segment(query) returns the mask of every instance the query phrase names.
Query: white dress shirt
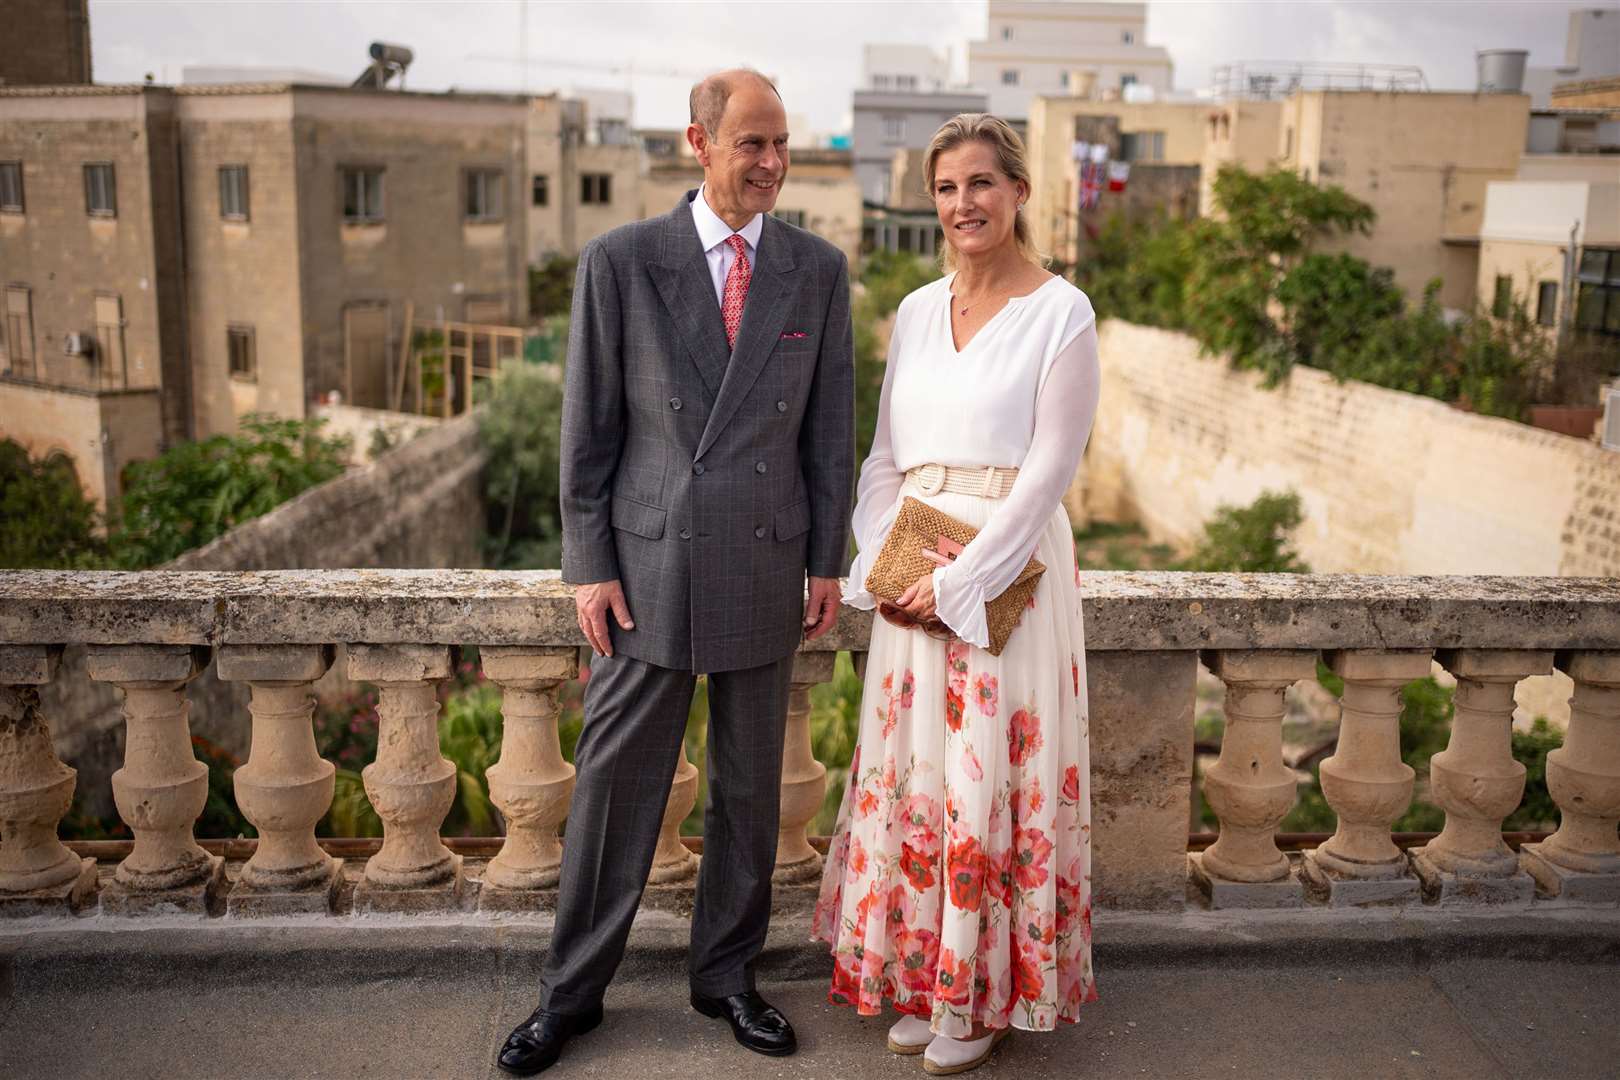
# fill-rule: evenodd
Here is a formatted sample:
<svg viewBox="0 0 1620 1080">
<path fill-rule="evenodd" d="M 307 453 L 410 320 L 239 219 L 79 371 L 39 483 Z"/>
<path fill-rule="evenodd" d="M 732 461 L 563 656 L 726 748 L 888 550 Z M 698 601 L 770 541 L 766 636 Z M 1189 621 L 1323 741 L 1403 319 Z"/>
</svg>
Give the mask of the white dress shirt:
<svg viewBox="0 0 1620 1080">
<path fill-rule="evenodd" d="M 705 184 L 691 203 L 693 218 L 706 257 L 716 293 L 717 303 L 723 306 L 725 283 L 735 258 L 734 248 L 725 241 L 735 232 L 706 203 Z M 757 265 L 757 248 L 763 225 L 763 214 L 757 214 L 741 229 L 735 231 L 745 241 L 750 267 Z"/>
</svg>

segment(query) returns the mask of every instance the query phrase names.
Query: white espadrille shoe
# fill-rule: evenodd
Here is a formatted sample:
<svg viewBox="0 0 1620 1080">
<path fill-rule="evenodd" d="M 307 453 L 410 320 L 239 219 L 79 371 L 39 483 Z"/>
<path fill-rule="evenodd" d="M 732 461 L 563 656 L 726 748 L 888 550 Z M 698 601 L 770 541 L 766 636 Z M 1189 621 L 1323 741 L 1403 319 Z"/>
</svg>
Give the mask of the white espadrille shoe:
<svg viewBox="0 0 1620 1080">
<path fill-rule="evenodd" d="M 914 1055 L 923 1053 L 935 1037 L 928 1021 L 915 1016 L 908 1015 L 903 1017 L 889 1029 L 887 1041 L 888 1049 L 895 1054 L 906 1055 Z"/>
<path fill-rule="evenodd" d="M 971 1040 L 959 1040 L 937 1035 L 930 1043 L 925 1051 L 923 1064 L 925 1072 L 931 1075 L 951 1075 L 966 1072 L 975 1068 L 987 1061 L 996 1046 L 1000 1044 L 1010 1032 L 1010 1027 L 993 1030 L 982 1038 Z"/>
</svg>

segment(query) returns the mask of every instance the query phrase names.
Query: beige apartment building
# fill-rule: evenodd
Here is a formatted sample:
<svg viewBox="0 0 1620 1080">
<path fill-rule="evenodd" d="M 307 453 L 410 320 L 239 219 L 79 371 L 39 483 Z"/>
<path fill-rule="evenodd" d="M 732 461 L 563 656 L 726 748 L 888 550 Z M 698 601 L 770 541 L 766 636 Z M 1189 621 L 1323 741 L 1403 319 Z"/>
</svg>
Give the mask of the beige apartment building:
<svg viewBox="0 0 1620 1080">
<path fill-rule="evenodd" d="M 1176 166 L 1197 169 L 1203 153 L 1205 120 L 1210 106 L 1203 102 L 1149 102 L 1099 101 L 1077 96 L 1037 97 L 1031 102 L 1027 138 L 1032 186 L 1030 205 L 1026 207 L 1037 249 L 1070 262 L 1077 254 L 1079 186 L 1071 147 L 1101 125 L 1117 136 L 1114 156 L 1137 169 L 1129 183 L 1140 188 L 1153 182 L 1148 175 L 1155 167 Z"/>
<path fill-rule="evenodd" d="M 642 149 L 620 124 L 592 126 L 585 101 L 554 96 L 532 98 L 526 132 L 528 166 L 528 260 L 535 264 L 555 256 L 573 257 L 593 237 L 637 218 L 641 210 Z"/>
<path fill-rule="evenodd" d="M 334 393 L 354 405 L 386 405 L 398 381 L 406 305 L 413 306 L 417 324 L 441 319 L 508 324 L 522 319 L 529 240 L 526 193 L 532 182 L 526 145 L 531 99 L 500 95 L 422 94 L 276 85 L 0 88 L 0 282 L 5 288 L 5 332 L 0 343 L 0 432 L 37 452 L 65 452 L 98 502 L 116 501 L 123 466 L 183 440 L 232 431 L 241 415 L 255 410 L 301 418 L 312 400 Z"/>
<path fill-rule="evenodd" d="M 1492 182 L 1486 192 L 1477 294 L 1495 313 L 1504 315 L 1516 301 L 1552 336 L 1568 328 L 1608 338 L 1620 359 L 1620 162 L 1612 159 L 1606 163 L 1608 176 L 1601 180 L 1519 180 Z"/>
<path fill-rule="evenodd" d="M 860 187 L 856 180 L 851 151 L 813 148 L 792 150 L 789 174 L 779 195 L 774 216 L 819 235 L 841 249 L 854 265 L 860 253 L 863 208 Z M 644 144 L 649 148 L 647 170 L 642 182 L 642 218 L 667 214 L 685 193 L 702 185 L 703 171 L 682 138 L 678 143 L 666 133 L 644 133 Z"/>
</svg>

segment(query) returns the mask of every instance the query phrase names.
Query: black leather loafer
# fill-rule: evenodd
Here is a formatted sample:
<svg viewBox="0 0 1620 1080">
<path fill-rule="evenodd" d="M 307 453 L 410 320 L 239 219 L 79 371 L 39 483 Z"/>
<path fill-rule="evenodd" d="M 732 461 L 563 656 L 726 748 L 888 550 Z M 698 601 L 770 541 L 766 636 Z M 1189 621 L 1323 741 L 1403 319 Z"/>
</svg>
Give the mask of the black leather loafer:
<svg viewBox="0 0 1620 1080">
<path fill-rule="evenodd" d="M 692 991 L 690 1004 L 698 1013 L 712 1018 L 723 1017 L 730 1025 L 737 1041 L 746 1048 L 765 1055 L 780 1056 L 791 1054 L 797 1049 L 796 1035 L 791 1025 L 779 1010 L 769 1004 L 754 990 L 722 998 L 711 998 Z"/>
<path fill-rule="evenodd" d="M 562 1049 L 569 1038 L 589 1032 L 600 1024 L 604 1014 L 600 1005 L 593 1010 L 580 1014 L 565 1014 L 537 1009 L 508 1036 L 497 1057 L 497 1064 L 504 1072 L 521 1076 L 535 1075 L 559 1061 Z"/>
</svg>

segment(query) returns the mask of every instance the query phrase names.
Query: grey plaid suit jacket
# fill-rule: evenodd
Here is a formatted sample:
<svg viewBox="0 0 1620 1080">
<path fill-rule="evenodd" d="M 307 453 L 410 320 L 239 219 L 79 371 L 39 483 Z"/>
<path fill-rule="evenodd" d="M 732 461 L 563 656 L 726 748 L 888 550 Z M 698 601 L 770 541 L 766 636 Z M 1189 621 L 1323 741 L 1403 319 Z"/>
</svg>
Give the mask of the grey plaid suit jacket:
<svg viewBox="0 0 1620 1080">
<path fill-rule="evenodd" d="M 854 467 L 853 356 L 847 260 L 831 243 L 767 215 L 734 351 L 728 351 L 719 305 L 690 209 L 693 190 L 667 215 L 618 227 L 588 243 L 581 254 L 574 293 L 565 385 L 561 450 L 562 578 L 573 584 L 621 580 L 636 629 L 624 632 L 609 618 L 614 650 L 651 664 L 699 673 L 757 667 L 789 655 L 802 640 L 805 576 L 838 577 L 845 561 Z"/>
</svg>

